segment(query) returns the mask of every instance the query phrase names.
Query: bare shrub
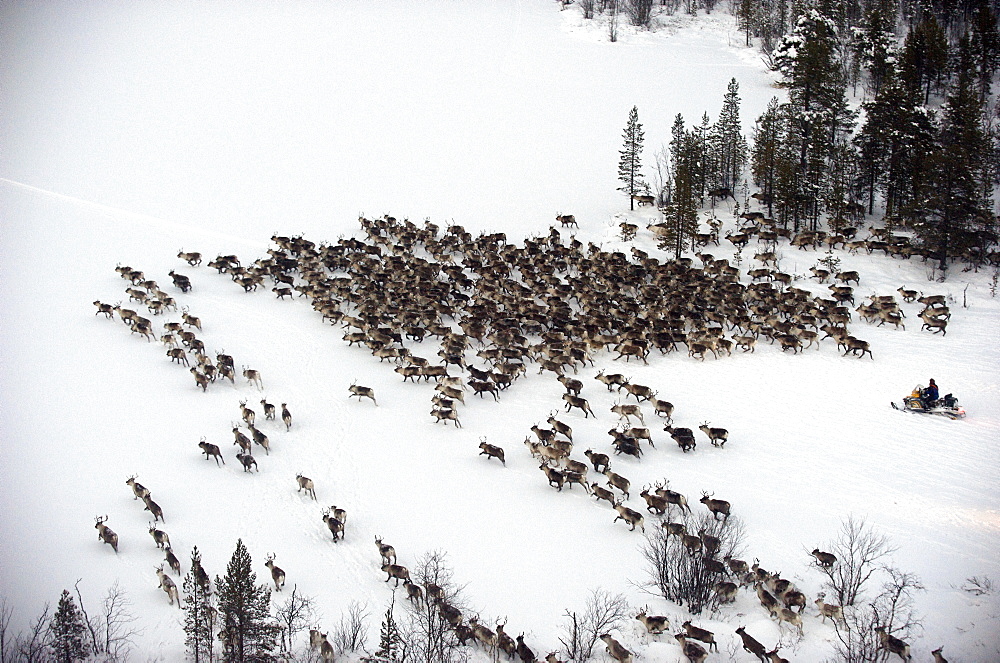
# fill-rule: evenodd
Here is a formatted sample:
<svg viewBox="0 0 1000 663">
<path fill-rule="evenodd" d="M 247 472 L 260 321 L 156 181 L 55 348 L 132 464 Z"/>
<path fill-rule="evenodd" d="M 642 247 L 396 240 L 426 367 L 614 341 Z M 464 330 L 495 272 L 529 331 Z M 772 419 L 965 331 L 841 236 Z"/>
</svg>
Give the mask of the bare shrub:
<svg viewBox="0 0 1000 663">
<path fill-rule="evenodd" d="M 620 594 L 612 594 L 602 588 L 592 590 L 588 597 L 584 611 L 580 613 L 566 609 L 564 613 L 566 620 L 562 628 L 563 635 L 559 637 L 564 652 L 572 663 L 582 663 L 590 658 L 600 635 L 620 627 L 629 620 L 631 611 L 624 596 Z"/>
<path fill-rule="evenodd" d="M 974 576 L 967 579 L 961 589 L 969 593 L 978 596 L 993 594 L 995 588 L 992 581 L 989 577 L 982 577 Z"/>
<path fill-rule="evenodd" d="M 49 606 L 46 602 L 42 613 L 31 625 L 26 633 L 19 633 L 14 642 L 14 648 L 15 660 L 22 661 L 26 663 L 41 663 L 48 660 L 48 650 L 50 642 L 50 631 L 49 626 L 51 618 Z"/>
<path fill-rule="evenodd" d="M 355 652 L 362 649 L 368 634 L 367 620 L 368 616 L 366 604 L 352 601 L 349 605 L 346 613 L 342 614 L 339 622 L 333 630 L 330 641 L 339 656 L 347 652 Z"/>
<path fill-rule="evenodd" d="M 294 585 L 291 596 L 278 606 L 275 612 L 275 617 L 279 624 L 281 630 L 280 637 L 281 650 L 289 653 L 293 651 L 295 638 L 298 633 L 305 630 L 309 625 L 315 621 L 315 600 L 311 597 L 306 597 L 297 593 L 297 585 Z"/>
<path fill-rule="evenodd" d="M 407 601 L 408 620 L 401 627 L 403 644 L 408 656 L 407 660 L 424 663 L 450 663 L 468 660 L 468 653 L 461 646 L 451 626 L 433 601 L 423 601 L 416 603 Z M 432 583 L 442 588 L 443 601 L 465 613 L 469 611 L 461 595 L 463 588 L 455 584 L 452 569 L 447 565 L 446 554 L 442 551 L 435 551 L 421 556 L 415 569 L 410 571 L 414 583 L 424 585 Z"/>
<path fill-rule="evenodd" d="M 130 653 L 135 644 L 133 638 L 142 632 L 133 626 L 137 619 L 136 615 L 131 611 L 132 601 L 116 581 L 108 590 L 102 602 L 101 623 L 99 632 L 101 636 L 99 646 L 99 651 L 103 651 L 107 661 L 127 661 Z"/>
<path fill-rule="evenodd" d="M 692 553 L 679 536 L 670 535 L 664 528 L 650 528 L 646 534 L 642 550 L 649 581 L 646 586 L 666 599 L 686 606 L 691 614 L 699 614 L 705 610 L 714 611 L 719 607 L 720 597 L 715 591 L 715 584 L 724 578 L 707 569 L 701 552 Z M 745 534 L 744 527 L 738 517 L 732 516 L 724 520 L 716 520 L 712 514 L 703 514 L 697 517 L 687 514 L 682 521 L 689 535 L 701 531 L 719 539 L 720 545 L 716 555 L 719 560 L 727 556 L 738 557 L 743 553 Z"/>
<path fill-rule="evenodd" d="M 844 622 L 835 622 L 837 637 L 835 649 L 838 659 L 848 663 L 881 663 L 889 659 L 890 652 L 883 648 L 876 628 L 884 628 L 886 633 L 906 641 L 917 635 L 923 627 L 914 607 L 914 594 L 924 589 L 915 575 L 903 572 L 893 567 L 883 567 L 880 571 L 884 578 L 881 592 L 870 602 L 844 608 Z"/>
<path fill-rule="evenodd" d="M 865 585 L 880 567 L 879 562 L 897 549 L 891 546 L 887 537 L 874 531 L 864 519 L 857 519 L 850 516 L 842 524 L 841 533 L 836 541 L 831 547 L 831 551 L 838 559 L 837 563 L 829 567 L 820 568 L 828 576 L 827 585 L 841 606 L 847 607 L 854 605 L 863 591 Z"/>
<path fill-rule="evenodd" d="M 582 12 L 583 18 L 589 20 L 594 18 L 595 12 L 595 0 L 579 0 L 578 4 Z"/>
<path fill-rule="evenodd" d="M 653 0 L 624 0 L 624 9 L 632 25 L 639 27 L 650 28 L 653 8 Z"/>
</svg>

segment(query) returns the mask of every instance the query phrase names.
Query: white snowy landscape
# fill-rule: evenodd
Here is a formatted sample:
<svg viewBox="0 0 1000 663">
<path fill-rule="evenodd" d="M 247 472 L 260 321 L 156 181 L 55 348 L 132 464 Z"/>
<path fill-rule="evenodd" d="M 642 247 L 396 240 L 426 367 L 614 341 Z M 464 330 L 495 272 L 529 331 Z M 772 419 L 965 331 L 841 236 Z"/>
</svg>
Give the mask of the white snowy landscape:
<svg viewBox="0 0 1000 663">
<path fill-rule="evenodd" d="M 623 25 L 618 43 L 608 43 L 605 26 L 551 0 L 380 2 L 5 2 L 0 5 L 0 525 L 0 597 L 13 609 L 10 633 L 22 632 L 76 582 L 91 614 L 114 583 L 126 592 L 136 619 L 131 661 L 184 661 L 183 614 L 156 585 L 163 554 L 147 532 L 151 517 L 124 482 L 133 475 L 152 492 L 185 574 L 195 545 L 210 576 L 222 575 L 239 538 L 248 547 L 259 582 L 269 582 L 269 553 L 287 574 L 286 591 L 271 594 L 276 606 L 294 587 L 317 603 L 316 627 L 331 632 L 353 604 L 368 612 L 366 651 L 373 654 L 394 583 L 386 583 L 374 538 L 393 544 L 402 566 L 442 551 L 470 611 L 491 627 L 502 620 L 540 656 L 561 650 L 567 611 L 582 611 L 594 589 L 622 595 L 634 611 L 669 616 L 672 630 L 653 637 L 633 618 L 612 632 L 641 662 L 685 661 L 673 634 L 686 619 L 714 632 L 720 648 L 708 660 L 754 661 L 734 631 L 739 626 L 792 661 L 834 661 L 835 628 L 813 605 L 826 580 L 808 551 L 830 549 L 849 516 L 864 521 L 895 548 L 885 562 L 920 579 L 914 605 L 922 626 L 909 641 L 915 662 L 941 646 L 950 661 L 1000 661 L 1000 304 L 991 268 L 969 272 L 956 262 L 942 282 L 931 263 L 834 249 L 843 270 L 858 270 L 857 299 L 909 289 L 946 296 L 952 314 L 945 336 L 920 329 L 920 303 L 903 303 L 905 330 L 853 319 L 851 332 L 870 343 L 873 357 L 844 355 L 831 338 L 793 355 L 761 339 L 754 352 L 697 360 L 684 350 L 629 363 L 605 349 L 575 375 L 597 418 L 565 410 L 563 385 L 534 364 L 497 399 L 466 394 L 459 428 L 428 415 L 434 382 L 408 382 L 312 309 L 307 297 L 276 298 L 271 283 L 249 293 L 205 262 L 232 253 L 246 266 L 276 248 L 271 235 L 298 236 L 320 245 L 363 235 L 358 216 L 460 225 L 472 234 L 503 232 L 511 244 L 548 234 L 557 214 L 575 214 L 579 229 L 560 229 L 564 241 L 668 260 L 646 226 L 662 218 L 651 206 L 630 211 L 615 174 L 623 127 L 634 105 L 646 131 L 645 164 L 668 142 L 674 115 L 717 117 L 729 79 L 738 80 L 745 135 L 779 88 L 726 9 L 670 19 L 651 33 Z M 807 596 L 802 633 L 771 619 L 750 587 L 715 612 L 692 616 L 655 593 L 642 552 L 644 538 L 581 488 L 553 489 L 523 442 L 553 412 L 573 429 L 575 460 L 588 448 L 611 455 L 611 469 L 631 480 L 630 507 L 644 513 L 647 532 L 660 527 L 638 491 L 666 478 L 701 516 L 703 492 L 728 501 L 746 532 L 741 558 L 787 577 Z M 119 319 L 96 314 L 94 300 L 136 309 L 153 320 L 157 340 L 181 309 L 154 316 L 128 300 L 117 265 L 141 270 L 201 321 L 204 347 L 261 372 L 263 390 L 240 377 L 198 389 L 188 369 L 170 361 L 163 344 L 132 333 Z M 651 387 L 674 405 L 674 425 L 695 429 L 698 448 L 683 454 L 647 403 L 641 406 L 655 445 L 639 459 L 611 453 L 612 406 L 625 399 L 593 378 L 602 369 Z M 957 397 L 969 416 L 959 420 L 897 412 L 889 406 L 931 378 Z M 270 453 L 254 446 L 259 473 L 243 472 L 232 441 L 242 400 L 257 411 L 257 427 L 270 438 Z M 809 272 L 824 252 L 799 249 L 779 241 L 779 268 L 812 294 L 830 293 Z M 344 539 L 334 543 L 320 515 L 333 504 L 348 511 Z M 262 420 L 261 399 L 288 406 L 294 425 Z M 93 520 L 103 515 L 119 537 L 118 554 L 97 538 Z M 730 431 L 725 447 L 712 446 L 697 427 L 706 421 Z M 715 205 L 725 233 L 738 227 L 731 198 Z M 437 363 L 438 342 L 430 338 L 404 347 Z M 481 439 L 505 449 L 506 465 L 479 453 Z M 223 468 L 200 453 L 201 438 L 222 448 Z M 379 402 L 348 397 L 352 383 L 373 387 Z M 298 473 L 314 479 L 318 502 L 297 491 Z M 185 294 L 171 284 L 170 270 L 189 276 L 193 288 Z M 176 256 L 180 250 L 201 252 L 205 263 L 192 267 Z M 707 247 L 716 258 L 736 259 L 731 243 Z M 639 226 L 634 240 L 621 240 L 620 222 Z M 489 660 L 482 648 L 469 644 L 470 661 Z M 742 254 L 744 273 L 756 248 L 753 242 Z M 474 343 L 465 360 L 483 368 Z M 611 661 L 599 641 L 592 660 Z M 972 592 L 972 578 L 993 588 Z"/>
</svg>

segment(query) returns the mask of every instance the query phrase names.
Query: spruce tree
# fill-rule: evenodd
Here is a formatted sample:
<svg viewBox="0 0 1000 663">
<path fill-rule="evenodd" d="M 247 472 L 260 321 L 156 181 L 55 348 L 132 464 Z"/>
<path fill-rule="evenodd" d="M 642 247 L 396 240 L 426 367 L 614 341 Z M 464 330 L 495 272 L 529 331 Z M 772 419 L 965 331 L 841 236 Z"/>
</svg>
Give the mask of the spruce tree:
<svg viewBox="0 0 1000 663">
<path fill-rule="evenodd" d="M 753 136 L 753 146 L 751 152 L 751 169 L 755 185 L 761 189 L 767 201 L 768 215 L 772 215 L 773 200 L 777 175 L 781 133 L 781 121 L 780 106 L 777 98 L 772 98 L 765 111 L 756 121 Z"/>
<path fill-rule="evenodd" d="M 218 618 L 225 635 L 223 642 L 223 655 L 225 662 L 242 663 L 275 660 L 271 652 L 275 649 L 279 628 L 270 615 L 270 591 L 266 585 L 256 585 L 256 575 L 252 569 L 252 560 L 242 541 L 238 541 L 224 577 L 215 577 L 218 596 Z"/>
<path fill-rule="evenodd" d="M 692 132 L 683 132 L 683 120 L 679 114 L 676 121 L 680 123 L 681 136 L 676 135 L 671 144 L 671 149 L 674 154 L 675 163 L 674 174 L 674 195 L 664 220 L 667 227 L 667 234 L 661 238 L 659 246 L 662 250 L 673 253 L 674 259 L 679 259 L 688 243 L 698 230 L 697 212 L 698 206 L 698 196 L 695 185 L 699 148 L 698 141 Z"/>
<path fill-rule="evenodd" d="M 711 144 L 714 155 L 712 162 L 715 166 L 716 173 L 711 185 L 713 189 L 720 187 L 735 190 L 747 161 L 748 149 L 746 141 L 742 134 L 742 128 L 740 120 L 740 100 L 738 83 L 734 77 L 728 85 L 719 117 L 712 130 Z"/>
<path fill-rule="evenodd" d="M 623 134 L 624 141 L 620 156 L 618 175 L 622 185 L 618 190 L 622 191 L 630 197 L 630 209 L 634 210 L 635 199 L 632 197 L 647 190 L 648 186 L 644 182 L 641 172 L 641 155 L 644 133 L 641 125 L 638 120 L 637 107 L 634 106 L 630 112 L 626 128 Z"/>
<path fill-rule="evenodd" d="M 959 45 L 959 66 L 955 85 L 946 102 L 937 146 L 923 164 L 926 175 L 922 189 L 912 211 L 915 230 L 937 260 L 941 271 L 946 272 L 948 258 L 958 256 L 990 239 L 988 195 L 989 187 L 989 138 L 983 127 L 983 109 L 980 101 L 969 39 L 964 36 Z"/>
<path fill-rule="evenodd" d="M 90 653 L 88 644 L 84 637 L 86 628 L 83 617 L 72 596 L 67 590 L 63 590 L 57 609 L 50 622 L 51 652 L 54 660 L 60 663 L 71 663 L 85 659 Z"/>
<path fill-rule="evenodd" d="M 209 663 L 214 660 L 214 637 L 215 611 L 212 605 L 212 596 L 208 588 L 200 584 L 197 580 L 194 569 L 200 563 L 201 557 L 196 545 L 191 553 L 192 567 L 185 577 L 182 585 L 183 597 L 185 643 L 189 658 L 197 663 Z"/>
<path fill-rule="evenodd" d="M 403 659 L 403 641 L 394 617 L 394 604 L 395 594 L 393 594 L 391 603 L 386 612 L 381 626 L 379 648 L 371 659 L 365 659 L 369 663 L 397 663 Z"/>
</svg>

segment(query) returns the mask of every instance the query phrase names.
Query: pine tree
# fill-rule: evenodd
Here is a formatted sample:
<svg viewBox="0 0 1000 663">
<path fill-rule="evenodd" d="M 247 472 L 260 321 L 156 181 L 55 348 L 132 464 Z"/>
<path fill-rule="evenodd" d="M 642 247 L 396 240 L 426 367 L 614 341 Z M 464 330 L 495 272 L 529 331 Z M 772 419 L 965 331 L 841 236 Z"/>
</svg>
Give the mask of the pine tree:
<svg viewBox="0 0 1000 663">
<path fill-rule="evenodd" d="M 753 146 L 751 152 L 751 171 L 753 175 L 755 185 L 761 188 L 767 202 L 769 216 L 771 215 L 777 175 L 781 132 L 780 106 L 777 98 L 772 98 L 765 111 L 756 121 L 753 136 Z"/>
<path fill-rule="evenodd" d="M 880 0 L 866 6 L 864 17 L 864 28 L 855 28 L 854 32 L 856 53 L 856 58 L 868 72 L 868 90 L 871 95 L 878 95 L 889 69 L 895 63 L 897 46 L 896 38 L 893 29 L 896 13 L 892 0 Z"/>
<path fill-rule="evenodd" d="M 183 607 L 185 615 L 184 631 L 188 657 L 198 663 L 209 663 L 214 660 L 214 637 L 215 611 L 212 605 L 211 592 L 197 581 L 194 569 L 202 559 L 196 545 L 191 553 L 192 567 L 185 577 L 182 585 L 183 595 Z"/>
<path fill-rule="evenodd" d="M 775 66 L 785 77 L 783 85 L 789 89 L 788 113 L 792 120 L 789 138 L 798 150 L 798 174 L 785 182 L 791 187 L 786 191 L 796 199 L 785 201 L 784 210 L 790 214 L 796 230 L 801 219 L 808 219 L 811 229 L 816 229 L 828 180 L 828 170 L 835 146 L 843 143 L 854 125 L 854 115 L 847 103 L 842 70 L 837 55 L 837 23 L 817 10 L 812 8 L 800 16 L 792 33 L 784 38 L 772 54 Z"/>
<path fill-rule="evenodd" d="M 746 141 L 742 134 L 742 128 L 740 120 L 740 102 L 738 82 L 733 77 L 728 86 L 719 117 L 712 129 L 712 137 L 710 141 L 714 155 L 711 161 L 715 166 L 716 173 L 711 185 L 714 189 L 720 187 L 735 190 L 747 163 L 748 149 Z"/>
<path fill-rule="evenodd" d="M 622 185 L 618 190 L 622 191 L 630 197 L 630 209 L 634 210 L 634 196 L 648 190 L 641 173 L 641 154 L 644 135 L 642 127 L 638 120 L 637 107 L 634 106 L 629 115 L 627 126 L 623 134 L 624 142 L 620 155 L 618 175 Z"/>
<path fill-rule="evenodd" d="M 72 596 L 68 590 L 64 590 L 49 626 L 51 639 L 51 649 L 54 660 L 60 663 L 71 663 L 85 659 L 90 653 L 87 641 L 85 639 L 85 626 L 83 617 Z"/>
<path fill-rule="evenodd" d="M 225 577 L 215 577 L 218 596 L 218 617 L 225 635 L 223 639 L 223 654 L 225 662 L 240 663 L 275 660 L 271 653 L 275 648 L 279 628 L 272 618 L 270 612 L 270 592 L 267 585 L 256 585 L 256 575 L 252 570 L 252 560 L 242 541 L 238 540 L 236 548 L 228 565 Z"/>
<path fill-rule="evenodd" d="M 990 93 L 991 82 L 1000 66 L 1000 29 L 998 29 L 998 17 L 996 13 L 983 3 L 975 15 L 972 25 L 970 43 L 971 58 L 977 73 L 980 102 L 984 104 Z"/>
<path fill-rule="evenodd" d="M 371 659 L 365 659 L 369 663 L 398 663 L 402 660 L 403 650 L 403 641 L 394 617 L 394 604 L 395 594 L 393 594 L 392 601 L 385 614 L 380 631 L 379 648 Z"/>
<path fill-rule="evenodd" d="M 946 271 L 948 258 L 957 256 L 989 239 L 990 235 L 987 193 L 990 189 L 989 172 L 989 138 L 983 128 L 983 108 L 979 98 L 972 51 L 968 37 L 963 37 L 959 45 L 959 65 L 956 82 L 946 101 L 937 147 L 930 154 L 923 165 L 926 177 L 913 209 L 914 229 L 938 261 L 942 272 Z"/>
<path fill-rule="evenodd" d="M 925 105 L 929 102 L 931 92 L 939 87 L 948 67 L 949 52 L 947 38 L 944 31 L 932 15 L 910 30 L 905 39 L 901 59 L 901 73 L 907 86 L 913 91 L 918 92 Z"/>
<path fill-rule="evenodd" d="M 698 228 L 697 213 L 699 197 L 695 185 L 699 148 L 698 141 L 693 132 L 684 132 L 683 127 L 683 119 L 679 114 L 673 129 L 677 129 L 680 122 L 680 135 L 676 135 L 671 142 L 671 149 L 675 160 L 674 177 L 674 195 L 664 220 L 668 232 L 660 239 L 659 246 L 662 250 L 673 253 L 675 259 L 679 259 Z"/>
</svg>

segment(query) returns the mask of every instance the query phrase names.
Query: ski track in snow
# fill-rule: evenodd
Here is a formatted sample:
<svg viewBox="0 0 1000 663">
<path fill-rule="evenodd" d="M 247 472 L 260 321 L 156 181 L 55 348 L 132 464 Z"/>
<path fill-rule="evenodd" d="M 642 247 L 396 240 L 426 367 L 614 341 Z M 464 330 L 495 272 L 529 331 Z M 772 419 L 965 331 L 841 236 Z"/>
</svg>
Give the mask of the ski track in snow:
<svg viewBox="0 0 1000 663">
<path fill-rule="evenodd" d="M 136 658 L 169 661 L 182 658 L 181 614 L 156 587 L 154 569 L 163 559 L 147 532 L 149 518 L 123 481 L 132 473 L 152 491 L 185 572 L 196 544 L 210 576 L 222 575 L 238 536 L 247 543 L 260 582 L 271 582 L 263 560 L 271 552 L 288 575 L 287 585 L 317 599 L 326 631 L 353 600 L 368 606 L 371 647 L 394 583 L 385 584 L 373 538 L 381 535 L 411 570 L 425 552 L 444 551 L 471 609 L 489 620 L 505 617 L 540 655 L 557 648 L 564 609 L 581 610 L 591 588 L 603 587 L 680 624 L 686 617 L 674 606 L 645 592 L 638 536 L 578 487 L 555 492 L 522 444 L 553 409 L 574 431 L 576 460 L 587 447 L 610 453 L 607 432 L 618 420 L 608 409 L 622 398 L 591 378 L 602 367 L 651 386 L 676 405 L 675 424 L 695 428 L 705 419 L 732 432 L 725 449 L 713 448 L 700 433 L 696 452 L 682 455 L 646 407 L 646 424 L 658 436 L 641 461 L 614 456 L 612 467 L 632 480 L 631 508 L 642 509 L 641 486 L 666 478 L 694 504 L 703 490 L 730 501 L 746 527 L 748 556 L 794 580 L 812 600 L 823 584 L 805 551 L 829 545 L 848 513 L 866 518 L 899 547 L 893 561 L 920 577 L 928 591 L 916 596 L 926 629 L 912 644 L 916 660 L 943 643 L 948 658 L 983 661 L 1000 658 L 997 595 L 974 597 L 959 589 L 971 575 L 1000 580 L 997 441 L 1000 437 L 1000 303 L 988 293 L 989 274 L 952 271 L 946 283 L 931 282 L 924 264 L 838 252 L 843 268 L 862 272 L 857 295 L 892 294 L 901 286 L 950 295 L 953 318 L 946 337 L 918 331 L 916 304 L 904 304 L 906 331 L 853 322 L 852 331 L 872 344 L 875 360 L 842 357 L 829 342 L 792 357 L 764 343 L 754 353 L 698 362 L 679 352 L 638 366 L 601 356 L 578 376 L 597 419 L 564 412 L 561 385 L 533 369 L 495 402 L 468 394 L 460 429 L 435 423 L 428 414 L 434 385 L 403 383 L 390 367 L 342 341 L 342 329 L 323 322 L 303 299 L 280 301 L 269 291 L 246 293 L 226 276 L 178 261 L 177 249 L 237 254 L 245 264 L 264 254 L 273 231 L 327 243 L 356 232 L 357 206 L 463 224 L 472 232 L 503 230 L 512 243 L 546 230 L 555 209 L 572 207 L 582 225 L 577 238 L 627 253 L 631 245 L 662 257 L 646 230 L 628 244 L 616 239 L 618 221 L 655 222 L 656 211 L 621 212 L 609 189 L 621 124 L 635 97 L 648 131 L 647 157 L 667 135 L 673 114 L 716 116 L 729 77 L 739 77 L 747 128 L 775 91 L 726 15 L 646 34 L 623 29 L 623 45 L 607 45 L 605 28 L 574 23 L 576 13 L 521 0 L 515 6 L 455 4 L 444 22 L 387 17 L 383 44 L 404 46 L 377 54 L 351 31 L 372 15 L 347 13 L 343 27 L 303 22 L 295 13 L 237 25 L 297 50 L 299 42 L 329 47 L 324 28 L 388 79 L 377 90 L 337 71 L 336 83 L 372 117 L 361 122 L 340 99 L 293 97 L 298 106 L 270 106 L 289 80 L 309 90 L 340 62 L 291 63 L 254 54 L 274 97 L 223 99 L 229 84 L 215 69 L 194 81 L 190 107 L 151 49 L 121 58 L 123 44 L 75 49 L 126 81 L 147 70 L 161 78 L 171 112 L 150 116 L 144 100 L 88 71 L 79 107 L 27 89 L 17 113 L 15 150 L 1 161 L 0 344 L 2 402 L 0 495 L 11 508 L 0 511 L 0 594 L 12 601 L 19 628 L 78 579 L 90 610 L 116 580 L 127 590 L 141 621 Z M 148 343 L 94 312 L 91 302 L 125 300 L 116 263 L 140 268 L 203 320 L 205 346 L 261 371 L 265 388 L 218 382 L 201 394 L 187 371 L 169 363 L 159 342 Z M 182 12 L 161 28 L 155 6 L 136 21 L 136 30 L 186 38 L 177 73 L 229 38 L 212 15 Z M 272 442 L 270 456 L 253 447 L 261 473 L 246 475 L 236 459 L 231 429 L 243 398 L 263 418 L 258 400 L 288 404 L 295 423 L 257 421 Z M 769 646 L 782 635 L 751 594 L 742 593 L 734 606 L 694 621 L 716 632 L 725 651 L 740 624 Z M 891 411 L 888 404 L 931 376 L 958 397 L 970 416 L 960 423 Z M 36 62 L 41 89 L 63 91 L 55 38 L 89 44 L 66 15 L 40 39 L 51 62 Z M 835 632 L 807 610 L 806 637 L 781 651 L 795 661 L 829 658 Z M 680 661 L 679 647 L 668 637 L 657 643 L 631 622 L 619 638 L 646 661 Z M 343 116 L 376 142 L 374 162 L 344 157 L 357 146 L 323 122 L 325 115 Z M 601 78 L 617 75 L 601 99 L 620 99 L 621 108 L 597 104 L 572 73 L 581 61 Z M 485 65 L 456 68 L 419 85 L 425 66 L 455 61 L 453 48 L 471 48 Z M 781 270 L 803 278 L 821 255 L 780 245 Z M 348 511 L 345 539 L 333 544 L 320 512 L 334 503 Z M 92 518 L 107 513 L 121 543 L 118 556 L 96 539 Z M 422 143 L 427 120 L 456 123 L 455 137 Z M 65 118 L 37 125 L 30 104 L 47 99 Z M 477 454 L 483 436 L 506 450 L 507 467 Z M 227 464 L 219 469 L 196 446 L 202 436 L 221 447 Z M 347 397 L 353 380 L 374 388 L 380 405 Z M 169 285 L 170 268 L 190 276 L 195 289 L 182 295 Z M 318 502 L 295 491 L 298 471 L 315 479 Z M 344 163 L 330 164 L 309 150 L 329 140 Z M 405 344 L 418 355 L 434 357 L 435 343 Z M 247 101 L 265 120 L 250 122 L 237 102 Z M 383 137 L 364 130 L 375 117 L 387 127 Z M 795 285 L 823 294 L 826 286 L 800 278 Z M 108 104 L 137 111 L 133 125 Z M 499 121 L 490 108 L 506 107 L 512 125 Z M 301 164 L 284 151 L 286 142 L 303 151 Z M 723 202 L 717 212 L 731 228 L 731 208 Z M 197 156 L 172 151 L 167 135 Z M 644 62 L 631 81 L 620 70 Z M 251 138 L 222 130 L 229 120 Z M 479 135 L 477 124 L 491 127 L 493 142 Z M 181 117 L 190 133 L 168 132 Z M 734 257 L 725 246 L 709 248 L 718 257 Z M 270 120 L 283 140 L 271 143 Z"/>
</svg>

